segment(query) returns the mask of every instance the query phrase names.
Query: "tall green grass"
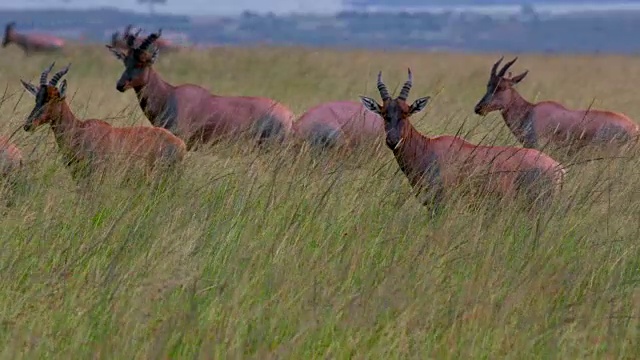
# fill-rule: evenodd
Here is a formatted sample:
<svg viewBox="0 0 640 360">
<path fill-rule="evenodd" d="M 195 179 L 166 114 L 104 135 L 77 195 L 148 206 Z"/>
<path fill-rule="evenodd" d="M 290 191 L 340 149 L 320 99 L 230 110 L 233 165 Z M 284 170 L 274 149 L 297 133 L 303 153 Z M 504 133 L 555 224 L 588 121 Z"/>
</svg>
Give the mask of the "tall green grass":
<svg viewBox="0 0 640 360">
<path fill-rule="evenodd" d="M 637 158 L 590 162 L 572 165 L 562 194 L 546 215 L 536 220 L 512 208 L 468 207 L 463 197 L 452 202 L 442 216 L 432 220 L 412 194 L 407 181 L 387 148 L 363 149 L 349 156 L 319 157 L 289 149 L 256 152 L 244 145 L 226 142 L 187 156 L 184 177 L 166 192 L 107 183 L 88 199 L 81 197 L 61 161 L 49 129 L 30 134 L 19 129 L 12 140 L 24 150 L 28 165 L 12 206 L 0 209 L 0 341 L 3 358 L 462 358 L 639 358 L 640 354 L 640 184 Z M 454 133 L 460 129 L 469 140 L 512 145 L 515 141 L 497 114 L 484 119 L 471 115 L 474 103 L 481 97 L 494 56 L 320 51 L 308 49 L 265 48 L 261 49 L 226 49 L 161 56 L 157 68 L 170 83 L 196 82 L 217 93 L 270 96 L 288 105 L 298 114 L 320 102 L 335 99 L 355 99 L 361 94 L 376 96 L 375 75 L 380 68 L 391 91 L 405 80 L 407 65 L 414 71 L 413 97 L 434 96 L 427 110 L 412 121 L 424 134 Z M 34 103 L 21 88 L 18 79 L 35 79 L 51 61 L 74 63 L 68 76 L 71 107 L 79 117 L 107 119 L 117 125 L 147 125 L 132 92 L 120 94 L 114 88 L 123 66 L 103 48 L 75 48 L 63 55 L 24 57 L 16 50 L 4 51 L 0 64 L 0 86 L 8 86 L 0 108 L 3 134 L 9 134 L 20 127 Z M 640 67 L 635 59 L 619 57 L 545 57 L 524 55 L 514 67 L 532 70 L 519 89 L 529 99 L 555 98 L 571 106 L 588 106 L 594 98 L 597 106 L 618 110 L 640 119 L 635 79 Z"/>
</svg>

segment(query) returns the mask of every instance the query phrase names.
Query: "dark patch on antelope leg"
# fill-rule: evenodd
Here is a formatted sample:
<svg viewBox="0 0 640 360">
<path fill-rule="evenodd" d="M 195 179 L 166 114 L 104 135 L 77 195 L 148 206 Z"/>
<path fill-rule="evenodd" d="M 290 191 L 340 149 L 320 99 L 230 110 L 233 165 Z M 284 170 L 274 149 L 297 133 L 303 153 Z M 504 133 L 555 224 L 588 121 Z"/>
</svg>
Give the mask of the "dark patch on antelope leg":
<svg viewBox="0 0 640 360">
<path fill-rule="evenodd" d="M 178 108 L 177 101 L 171 96 L 162 109 L 158 112 L 154 112 L 149 106 L 148 96 L 141 96 L 143 89 L 141 88 L 134 88 L 134 90 L 139 97 L 139 104 L 142 111 L 153 126 L 163 128 L 168 130 L 178 137 L 177 128 Z"/>
<path fill-rule="evenodd" d="M 172 97 L 170 97 L 163 110 L 158 118 L 158 122 L 159 126 L 168 130 L 177 136 L 177 128 L 178 108 L 176 100 Z"/>
<path fill-rule="evenodd" d="M 532 112 L 530 111 L 526 115 L 522 123 L 520 139 L 519 140 L 525 148 L 536 148 L 538 144 L 538 141 L 533 124 Z"/>
<path fill-rule="evenodd" d="M 268 140 L 274 140 L 279 141 L 284 140 L 284 128 L 280 120 L 273 115 L 269 114 L 262 117 L 256 122 L 256 127 L 254 132 L 258 140 L 258 143 L 261 144 Z"/>
<path fill-rule="evenodd" d="M 423 173 L 419 183 L 424 184 L 422 192 L 425 197 L 421 204 L 430 210 L 432 216 L 436 216 L 442 213 L 444 198 L 444 185 L 442 179 L 440 166 L 435 155 L 432 154 L 425 160 L 426 164 L 426 169 Z"/>
<path fill-rule="evenodd" d="M 600 143 L 614 143 L 620 145 L 630 141 L 631 137 L 627 131 L 623 128 L 619 126 L 613 125 L 604 125 L 596 132 L 595 140 Z"/>
<path fill-rule="evenodd" d="M 530 169 L 519 172 L 515 180 L 516 191 L 523 196 L 527 203 L 528 207 L 540 208 L 546 206 L 550 202 L 552 193 L 551 190 L 553 185 L 551 179 L 540 169 Z"/>
<path fill-rule="evenodd" d="M 436 189 L 432 189 L 426 192 L 426 198 L 422 201 L 422 205 L 427 208 L 431 216 L 436 217 L 442 214 L 444 207 L 444 192 L 442 188 L 438 188 Z"/>
<path fill-rule="evenodd" d="M 313 126 L 309 136 L 307 136 L 307 141 L 313 148 L 318 150 L 323 151 L 335 148 L 339 145 L 341 133 L 340 130 L 334 128 L 323 124 L 317 124 Z"/>
</svg>

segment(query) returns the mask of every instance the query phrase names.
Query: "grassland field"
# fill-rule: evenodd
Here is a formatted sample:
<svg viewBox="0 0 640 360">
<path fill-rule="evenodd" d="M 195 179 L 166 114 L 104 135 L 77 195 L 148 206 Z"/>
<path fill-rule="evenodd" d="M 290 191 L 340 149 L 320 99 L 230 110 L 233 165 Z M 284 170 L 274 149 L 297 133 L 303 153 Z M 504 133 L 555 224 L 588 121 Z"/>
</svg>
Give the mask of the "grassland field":
<svg viewBox="0 0 640 360">
<path fill-rule="evenodd" d="M 6 136 L 18 129 L 12 139 L 24 151 L 27 168 L 12 206 L 0 208 L 0 352 L 2 358 L 144 358 L 292 358 L 573 359 L 640 359 L 640 157 L 573 164 L 562 193 L 546 215 L 533 219 L 509 207 L 468 208 L 464 199 L 450 203 L 443 215 L 432 220 L 413 196 L 390 151 L 383 146 L 362 149 L 349 156 L 316 156 L 287 149 L 259 152 L 229 141 L 187 156 L 184 176 L 170 191 L 152 192 L 143 187 L 106 185 L 97 190 L 90 202 L 80 197 L 47 126 L 32 134 L 19 130 L 35 102 L 19 84 L 19 78 L 36 82 L 42 70 L 54 60 L 60 67 L 71 61 L 67 91 L 71 107 L 80 118 L 103 118 L 116 125 L 148 125 L 131 90 L 121 95 L 114 87 L 124 67 L 102 46 L 71 49 L 64 54 L 25 57 L 15 48 L 4 49 L 0 58 L 0 92 L 6 87 L 0 107 L 0 132 Z M 491 65 L 501 54 L 385 53 L 284 48 L 223 49 L 162 55 L 155 67 L 172 84 L 192 82 L 219 94 L 267 96 L 279 100 L 299 114 L 319 102 L 369 95 L 379 99 L 374 80 L 379 69 L 390 91 L 399 91 L 410 65 L 415 80 L 409 101 L 421 96 L 433 96 L 426 110 L 412 118 L 413 125 L 428 135 L 461 132 L 468 140 L 485 143 L 516 144 L 498 113 L 482 118 L 473 114 L 473 106 L 483 94 Z M 559 56 L 521 55 L 512 71 L 531 70 L 518 89 L 529 100 L 556 99 L 573 108 L 593 106 L 621 111 L 640 122 L 640 58 L 609 56 Z"/>
</svg>

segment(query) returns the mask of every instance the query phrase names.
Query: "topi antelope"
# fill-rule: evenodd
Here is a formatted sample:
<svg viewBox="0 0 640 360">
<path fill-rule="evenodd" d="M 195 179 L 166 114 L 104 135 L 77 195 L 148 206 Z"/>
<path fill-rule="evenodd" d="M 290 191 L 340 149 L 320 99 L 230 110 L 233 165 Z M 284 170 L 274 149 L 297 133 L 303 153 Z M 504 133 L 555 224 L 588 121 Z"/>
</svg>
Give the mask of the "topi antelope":
<svg viewBox="0 0 640 360">
<path fill-rule="evenodd" d="M 423 205 L 430 206 L 433 212 L 439 212 L 447 191 L 470 182 L 472 177 L 477 177 L 480 190 L 497 194 L 505 198 L 524 194 L 530 205 L 545 205 L 561 187 L 565 171 L 559 163 L 547 155 L 537 150 L 512 147 L 475 145 L 457 137 L 445 135 L 431 138 L 423 135 L 416 130 L 409 121 L 410 116 L 423 110 L 431 97 L 423 97 L 416 100 L 409 106 L 406 101 L 412 86 L 412 76 L 409 68 L 408 78 L 396 99 L 392 98 L 379 73 L 377 86 L 383 102 L 379 105 L 373 98 L 361 97 L 363 103 L 367 109 L 381 116 L 384 120 L 387 146 L 391 149 L 400 168 L 404 173 L 418 196 L 426 196 Z"/>
<path fill-rule="evenodd" d="M 224 137 L 236 136 L 242 133 L 251 135 L 261 141 L 269 139 L 282 139 L 291 132 L 294 115 L 287 107 L 271 99 L 259 97 L 221 96 L 213 95 L 205 89 L 197 85 L 189 84 L 174 86 L 163 80 L 152 67 L 158 57 L 158 48 L 148 49 L 162 35 L 161 31 L 148 35 L 139 45 L 135 47 L 135 34 L 127 37 L 127 50 L 123 51 L 107 45 L 113 54 L 124 63 L 125 69 L 117 83 L 116 89 L 121 92 L 133 88 L 137 96 L 141 109 L 154 126 L 165 128 L 183 139 L 186 143 L 189 150 L 199 144 L 212 142 Z"/>
<path fill-rule="evenodd" d="M 501 58 L 492 66 L 486 92 L 474 108 L 476 114 L 484 116 L 493 111 L 500 111 L 505 122 L 518 141 L 525 147 L 541 149 L 548 145 L 558 148 L 565 146 L 570 154 L 588 145 L 605 146 L 611 143 L 615 145 L 622 145 L 638 138 L 640 127 L 626 116 L 622 114 L 608 111 L 594 110 L 571 110 L 554 101 L 544 101 L 533 104 L 524 99 L 516 90 L 514 86 L 522 81 L 528 74 L 528 70 L 516 76 L 505 76 L 508 70 L 516 61 L 517 57 L 507 63 L 498 71 L 503 58 Z"/>
<path fill-rule="evenodd" d="M 23 159 L 21 150 L 15 145 L 11 143 L 8 137 L 0 136 L 0 177 L 6 179 L 11 177 L 19 171 L 23 166 Z"/>
<path fill-rule="evenodd" d="M 115 161 L 120 155 L 128 165 L 137 165 L 138 160 L 146 165 L 147 175 L 152 175 L 161 165 L 171 168 L 181 162 L 185 155 L 186 149 L 184 142 L 164 129 L 146 126 L 127 127 L 117 128 L 102 120 L 80 120 L 73 114 L 66 101 L 66 78 L 58 87 L 58 82 L 69 71 L 69 66 L 55 74 L 47 84 L 47 78 L 54 65 L 53 63 L 41 74 L 39 87 L 21 80 L 22 84 L 28 92 L 35 96 L 35 106 L 27 118 L 23 128 L 26 132 L 32 132 L 41 125 L 49 123 L 66 165 L 70 167 L 73 178 L 79 182 L 87 181 L 94 172 L 105 170 L 104 166 Z"/>
<path fill-rule="evenodd" d="M 61 50 L 65 44 L 64 40 L 54 36 L 46 34 L 23 34 L 15 31 L 15 22 L 11 22 L 6 25 L 5 32 L 2 44 L 3 49 L 11 43 L 14 43 L 22 49 L 26 55 L 37 52 L 48 52 Z"/>
<path fill-rule="evenodd" d="M 381 139 L 384 134 L 384 122 L 380 116 L 366 110 L 360 102 L 350 101 L 333 101 L 320 104 L 309 109 L 293 124 L 296 135 L 310 143 L 313 147 L 326 148 L 345 145 L 350 147 L 354 147 L 365 141 Z"/>
<path fill-rule="evenodd" d="M 129 24 L 125 28 L 121 35 L 119 31 L 113 32 L 111 40 L 111 47 L 119 49 L 125 51 L 128 49 L 127 42 L 127 38 L 132 35 L 131 30 L 133 25 Z M 158 38 L 154 44 L 157 49 L 163 52 L 173 51 L 178 49 L 177 45 L 168 40 L 163 38 Z M 135 40 L 135 46 L 139 46 L 143 40 L 137 37 L 140 33 L 142 29 L 139 29 L 133 36 Z"/>
</svg>

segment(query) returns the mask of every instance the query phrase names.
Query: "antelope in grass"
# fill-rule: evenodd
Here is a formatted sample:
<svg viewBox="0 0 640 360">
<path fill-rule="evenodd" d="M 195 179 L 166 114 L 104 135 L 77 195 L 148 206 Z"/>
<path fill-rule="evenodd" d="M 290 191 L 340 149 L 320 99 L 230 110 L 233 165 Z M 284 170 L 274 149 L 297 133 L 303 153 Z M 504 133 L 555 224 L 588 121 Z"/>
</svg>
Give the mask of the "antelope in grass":
<svg viewBox="0 0 640 360">
<path fill-rule="evenodd" d="M 14 202 L 13 195 L 23 168 L 23 159 L 21 150 L 15 145 L 11 143 L 8 137 L 0 136 L 0 177 L 6 186 L 8 192 L 4 193 L 3 200 L 7 206 L 12 206 Z"/>
<path fill-rule="evenodd" d="M 22 153 L 20 149 L 14 144 L 10 142 L 9 138 L 0 135 L 0 177 L 6 181 L 10 186 L 14 186 L 16 183 L 17 177 L 22 170 L 24 165 Z"/>
<path fill-rule="evenodd" d="M 119 49 L 125 51 L 128 49 L 127 42 L 127 38 L 132 35 L 131 30 L 133 25 L 129 24 L 125 28 L 121 35 L 119 31 L 113 32 L 111 40 L 111 47 Z M 154 44 L 157 49 L 163 52 L 176 50 L 180 47 L 168 40 L 163 38 L 158 38 Z M 138 46 L 141 44 L 142 40 L 136 37 L 142 31 L 139 30 L 133 35 L 135 39 L 135 45 Z"/>
<path fill-rule="evenodd" d="M 58 82 L 69 71 L 69 66 L 56 73 L 47 84 L 47 78 L 54 65 L 53 63 L 40 75 L 40 85 L 36 86 L 21 80 L 22 84 L 29 93 L 35 96 L 35 105 L 22 128 L 29 133 L 44 124 L 49 124 L 53 133 L 66 165 L 70 167 L 73 178 L 81 183 L 89 179 L 92 174 L 105 169 L 105 165 L 114 163 L 119 157 L 129 166 L 140 162 L 145 165 L 147 175 L 153 175 L 162 165 L 166 169 L 172 168 L 183 160 L 186 150 L 184 142 L 164 129 L 145 126 L 115 128 L 105 121 L 92 119 L 82 121 L 76 117 L 66 102 L 66 78 L 58 87 Z"/>
<path fill-rule="evenodd" d="M 47 52 L 58 51 L 64 48 L 65 42 L 63 39 L 47 34 L 26 34 L 18 33 L 15 29 L 15 22 L 11 22 L 6 25 L 5 32 L 2 44 L 3 49 L 11 43 L 14 43 L 22 49 L 26 55 L 29 55 L 36 52 Z"/>
<path fill-rule="evenodd" d="M 368 111 L 360 102 L 350 101 L 333 101 L 320 104 L 309 109 L 293 124 L 296 136 L 307 141 L 312 147 L 321 149 L 339 146 L 355 147 L 364 141 L 381 139 L 384 135 L 384 122 L 380 116 Z"/>
<path fill-rule="evenodd" d="M 152 124 L 169 130 L 186 142 L 188 151 L 200 144 L 212 142 L 223 137 L 237 136 L 243 133 L 257 138 L 259 142 L 269 139 L 282 139 L 291 132 L 294 115 L 287 107 L 271 99 L 260 97 L 218 96 L 197 85 L 189 84 L 174 86 L 165 81 L 153 67 L 158 57 L 158 48 L 148 49 L 162 35 L 161 31 L 148 35 L 137 47 L 135 44 L 136 38 L 133 34 L 127 37 L 127 50 L 125 51 L 107 45 L 113 54 L 124 63 L 125 69 L 117 83 L 116 88 L 121 93 L 133 88 L 137 96 L 141 109 Z"/>
<path fill-rule="evenodd" d="M 525 195 L 530 205 L 545 205 L 561 187 L 565 171 L 559 163 L 547 155 L 537 150 L 512 147 L 475 145 L 459 137 L 444 135 L 431 138 L 421 134 L 410 123 L 410 116 L 423 110 L 431 97 L 423 97 L 416 100 L 410 105 L 406 102 L 412 85 L 412 76 L 409 68 L 408 77 L 398 97 L 393 99 L 381 78 L 381 71 L 378 75 L 377 87 L 382 99 L 382 105 L 368 97 L 361 97 L 364 106 L 384 119 L 387 146 L 391 149 L 400 168 L 407 177 L 417 196 L 427 196 L 422 205 L 431 207 L 433 212 L 439 212 L 446 192 L 476 178 L 481 190 L 497 194 L 505 198 L 520 194 Z"/>
<path fill-rule="evenodd" d="M 492 66 L 486 92 L 474 108 L 476 114 L 484 116 L 493 111 L 499 110 L 505 122 L 518 141 L 525 147 L 541 149 L 548 145 L 555 147 L 566 147 L 568 153 L 573 154 L 588 145 L 605 146 L 612 144 L 615 148 L 638 138 L 640 127 L 626 116 L 622 114 L 608 111 L 596 110 L 571 110 L 554 101 L 544 101 L 533 104 L 524 99 L 516 90 L 514 86 L 522 81 L 528 75 L 528 70 L 516 76 L 505 76 L 506 72 L 516 61 L 517 57 L 507 63 L 498 71 L 503 58 L 501 58 Z"/>
<path fill-rule="evenodd" d="M 11 143 L 8 137 L 0 136 L 0 176 L 3 178 L 10 178 L 14 174 L 18 172 L 23 166 L 23 159 L 21 150 L 15 145 Z"/>
</svg>

